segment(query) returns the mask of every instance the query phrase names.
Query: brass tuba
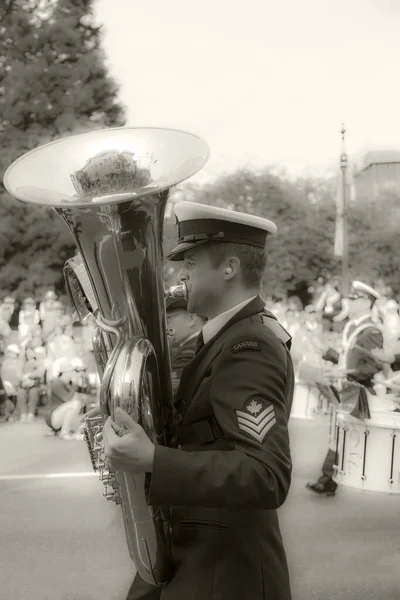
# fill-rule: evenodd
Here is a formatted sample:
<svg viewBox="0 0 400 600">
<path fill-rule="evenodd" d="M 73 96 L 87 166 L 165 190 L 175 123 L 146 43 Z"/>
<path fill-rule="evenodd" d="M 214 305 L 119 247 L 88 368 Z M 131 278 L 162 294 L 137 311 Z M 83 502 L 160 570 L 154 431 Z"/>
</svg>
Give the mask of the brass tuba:
<svg viewBox="0 0 400 600">
<path fill-rule="evenodd" d="M 100 404 L 102 417 L 87 419 L 86 436 L 94 468 L 99 471 L 106 498 L 121 504 L 129 552 L 143 580 L 155 585 L 168 581 L 171 575 L 170 544 L 170 522 L 167 507 L 148 505 L 147 498 L 152 475 L 110 470 L 104 457 L 104 449 L 96 437 L 108 415 L 113 418 L 116 407 L 120 406 L 143 427 L 154 443 L 166 444 L 166 428 L 172 425 L 173 403 L 164 300 L 162 235 L 164 214 L 170 188 L 199 171 L 208 160 L 209 150 L 207 144 L 197 136 L 182 131 L 154 128 L 116 128 L 71 136 L 45 145 L 22 156 L 9 167 L 4 176 L 4 184 L 9 193 L 21 201 L 53 207 L 66 223 L 78 248 L 78 257 L 67 262 L 65 269 L 66 279 L 76 316 L 81 320 L 91 313 L 96 321 L 93 343 L 100 376 Z M 177 289 L 172 292 L 178 295 L 183 290 Z"/>
</svg>

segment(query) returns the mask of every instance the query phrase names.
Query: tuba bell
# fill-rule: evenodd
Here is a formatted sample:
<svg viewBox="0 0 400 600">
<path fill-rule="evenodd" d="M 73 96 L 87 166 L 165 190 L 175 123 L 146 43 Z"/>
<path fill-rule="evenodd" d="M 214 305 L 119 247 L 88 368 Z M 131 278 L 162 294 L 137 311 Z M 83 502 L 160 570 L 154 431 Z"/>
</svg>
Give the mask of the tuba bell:
<svg viewBox="0 0 400 600">
<path fill-rule="evenodd" d="M 47 144 L 20 157 L 6 171 L 3 183 L 10 194 L 21 201 L 53 207 L 69 228 L 78 250 L 78 255 L 68 261 L 64 269 L 67 286 L 76 318 L 81 321 L 91 315 L 97 323 L 92 340 L 100 378 L 99 400 L 102 417 L 86 418 L 85 435 L 93 465 L 104 485 L 104 497 L 121 505 L 129 553 L 141 577 L 150 584 L 159 585 L 171 578 L 171 526 L 167 507 L 149 505 L 147 501 L 152 474 L 135 474 L 110 468 L 104 456 L 104 445 L 96 440 L 107 416 L 113 417 L 118 405 L 141 425 L 155 444 L 166 444 L 168 430 L 173 424 L 173 398 L 166 326 L 162 239 L 164 212 L 171 187 L 193 175 L 207 163 L 209 152 L 207 144 L 197 136 L 177 130 L 153 128 L 115 128 L 72 136 Z M 170 292 L 175 295 L 184 293 L 181 287 Z"/>
</svg>

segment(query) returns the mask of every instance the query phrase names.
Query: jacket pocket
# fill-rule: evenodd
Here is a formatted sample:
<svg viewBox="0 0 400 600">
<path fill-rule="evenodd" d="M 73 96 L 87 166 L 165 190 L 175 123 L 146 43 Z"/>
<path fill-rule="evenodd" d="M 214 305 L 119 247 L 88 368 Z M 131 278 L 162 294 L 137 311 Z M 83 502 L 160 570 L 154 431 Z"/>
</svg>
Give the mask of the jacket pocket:
<svg viewBox="0 0 400 600">
<path fill-rule="evenodd" d="M 222 523 L 218 522 L 214 522 L 205 520 L 189 519 L 185 519 L 183 520 L 179 520 L 178 523 L 180 527 L 203 529 L 217 531 L 226 531 L 230 528 L 228 526 Z"/>
</svg>

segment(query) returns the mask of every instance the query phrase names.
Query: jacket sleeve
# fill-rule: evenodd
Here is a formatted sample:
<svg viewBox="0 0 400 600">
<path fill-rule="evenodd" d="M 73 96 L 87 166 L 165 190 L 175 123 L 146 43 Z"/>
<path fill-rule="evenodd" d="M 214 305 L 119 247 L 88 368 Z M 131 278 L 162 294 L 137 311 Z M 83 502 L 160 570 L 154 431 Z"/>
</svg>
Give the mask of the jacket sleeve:
<svg viewBox="0 0 400 600">
<path fill-rule="evenodd" d="M 204 385 L 203 394 L 207 394 L 217 421 L 232 450 L 205 449 L 190 451 L 156 446 L 149 503 L 224 508 L 273 509 L 278 507 L 284 502 L 289 489 L 291 477 L 291 463 L 287 425 L 293 389 L 292 367 L 289 353 L 280 341 L 268 330 L 260 338 L 250 334 L 235 340 L 224 348 L 214 364 L 212 373 Z"/>
<path fill-rule="evenodd" d="M 371 327 L 363 331 L 357 338 L 355 347 L 349 351 L 348 360 L 348 368 L 355 371 L 348 375 L 348 380 L 354 380 L 359 382 L 368 381 L 377 373 L 382 369 L 382 363 L 371 355 L 371 351 L 375 349 L 382 349 L 383 345 L 383 338 L 382 333 L 379 329 Z"/>
</svg>

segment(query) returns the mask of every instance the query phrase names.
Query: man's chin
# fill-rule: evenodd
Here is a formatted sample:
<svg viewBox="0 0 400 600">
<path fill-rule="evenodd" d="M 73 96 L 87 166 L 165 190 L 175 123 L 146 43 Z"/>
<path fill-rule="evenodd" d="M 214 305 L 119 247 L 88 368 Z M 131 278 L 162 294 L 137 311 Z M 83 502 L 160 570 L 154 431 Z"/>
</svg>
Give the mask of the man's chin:
<svg viewBox="0 0 400 600">
<path fill-rule="evenodd" d="M 195 304 L 190 296 L 191 295 L 188 295 L 187 300 L 187 311 L 192 314 L 194 313 Z"/>
<path fill-rule="evenodd" d="M 187 309 L 188 313 L 193 314 L 199 315 L 200 316 L 198 312 L 199 308 L 193 298 L 190 297 L 190 295 L 188 295 L 187 304 Z"/>
</svg>

